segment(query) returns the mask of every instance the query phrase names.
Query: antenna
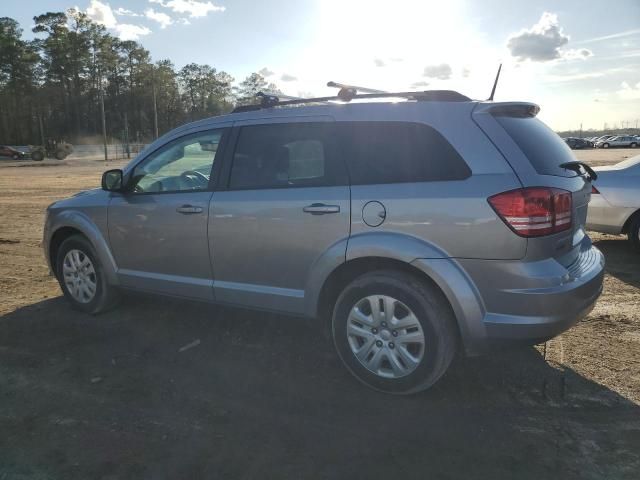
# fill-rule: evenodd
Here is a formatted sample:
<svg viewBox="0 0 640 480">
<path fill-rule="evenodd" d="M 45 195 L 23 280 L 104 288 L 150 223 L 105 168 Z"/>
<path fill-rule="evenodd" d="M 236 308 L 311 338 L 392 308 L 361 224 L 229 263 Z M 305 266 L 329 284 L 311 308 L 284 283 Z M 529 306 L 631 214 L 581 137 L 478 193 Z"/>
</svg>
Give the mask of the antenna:
<svg viewBox="0 0 640 480">
<path fill-rule="evenodd" d="M 499 78 L 501 71 L 502 64 L 500 64 L 498 69 L 490 96 L 487 100 L 489 101 L 493 101 L 495 92 Z"/>
</svg>

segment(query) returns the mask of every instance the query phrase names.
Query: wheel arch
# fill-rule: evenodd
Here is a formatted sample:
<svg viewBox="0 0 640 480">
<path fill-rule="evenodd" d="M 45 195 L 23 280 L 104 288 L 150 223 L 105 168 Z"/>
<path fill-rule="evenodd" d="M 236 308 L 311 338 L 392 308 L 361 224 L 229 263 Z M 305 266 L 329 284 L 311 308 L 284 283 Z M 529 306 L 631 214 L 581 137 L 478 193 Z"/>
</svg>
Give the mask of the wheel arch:
<svg viewBox="0 0 640 480">
<path fill-rule="evenodd" d="M 449 285 L 443 278 L 450 275 L 456 270 L 451 259 L 418 259 L 414 262 L 406 262 L 398 259 L 381 257 L 360 257 L 341 264 L 330 273 L 323 284 L 318 295 L 314 316 L 318 317 L 325 326 L 330 325 L 334 305 L 338 297 L 347 284 L 363 274 L 378 270 L 394 270 L 406 273 L 430 285 L 441 294 L 451 308 L 456 322 L 455 326 L 459 340 L 468 354 L 480 353 L 481 349 L 475 347 L 475 342 L 484 336 L 484 330 L 481 325 L 484 309 L 476 294 L 475 289 L 466 283 L 467 279 L 460 275 L 453 281 L 453 285 Z M 460 299 L 458 289 L 462 290 Z M 470 326 L 470 320 L 476 325 Z M 475 337 L 480 334 L 480 338 Z"/>
<path fill-rule="evenodd" d="M 117 274 L 117 267 L 106 240 L 99 229 L 92 220 L 82 213 L 77 211 L 63 211 L 55 217 L 54 225 L 47 240 L 47 259 L 51 267 L 52 272 L 57 276 L 56 268 L 55 268 L 58 251 L 63 242 L 72 235 L 81 235 L 87 239 L 94 249 L 102 267 L 104 269 L 108 282 L 113 285 L 118 285 Z"/>
<path fill-rule="evenodd" d="M 638 217 L 640 217 L 640 209 L 637 209 L 636 211 L 629 215 L 622 227 L 621 233 L 628 234 L 632 222 Z"/>
</svg>

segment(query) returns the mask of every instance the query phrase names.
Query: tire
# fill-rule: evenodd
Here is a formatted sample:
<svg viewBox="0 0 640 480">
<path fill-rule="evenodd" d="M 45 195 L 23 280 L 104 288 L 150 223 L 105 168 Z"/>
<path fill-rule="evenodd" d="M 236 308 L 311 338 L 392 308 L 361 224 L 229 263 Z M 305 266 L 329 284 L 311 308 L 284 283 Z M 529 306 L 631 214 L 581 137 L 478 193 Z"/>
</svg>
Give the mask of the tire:
<svg viewBox="0 0 640 480">
<path fill-rule="evenodd" d="M 635 148 L 637 147 L 637 143 L 634 142 L 630 144 L 630 148 Z"/>
<path fill-rule="evenodd" d="M 60 151 L 56 151 L 55 154 L 55 158 L 58 160 L 63 160 L 66 158 L 66 154 L 64 152 Z"/>
<path fill-rule="evenodd" d="M 14 160 L 18 160 L 20 157 L 20 155 L 16 153 L 15 152 L 12 156 L 13 161 Z"/>
<path fill-rule="evenodd" d="M 455 355 L 457 343 L 457 332 L 453 313 L 447 300 L 437 288 L 408 273 L 391 270 L 381 270 L 364 274 L 348 284 L 336 301 L 332 317 L 332 337 L 338 354 L 350 373 L 367 386 L 379 391 L 396 394 L 412 394 L 429 388 L 445 373 Z M 393 305 L 393 319 L 387 318 L 392 325 L 375 322 L 376 315 L 372 310 L 367 311 L 366 306 L 378 301 L 382 296 L 382 305 Z M 401 338 L 419 337 L 421 329 L 423 342 L 420 355 L 417 343 L 402 343 Z M 364 352 L 367 347 L 367 354 L 374 352 L 368 367 L 356 355 L 355 350 Z M 377 355 L 382 358 L 376 373 L 370 368 Z M 352 334 L 354 326 L 357 332 L 367 332 L 362 339 Z M 356 305 L 363 314 L 350 317 Z M 402 328 L 402 323 L 414 324 L 419 323 L 412 328 Z M 366 317 L 370 323 L 355 324 Z M 406 361 L 406 354 L 411 350 L 411 361 Z M 395 357 L 395 368 L 391 364 L 391 356 Z M 413 313 L 413 317 L 406 315 L 407 310 Z"/>
<path fill-rule="evenodd" d="M 56 276 L 64 295 L 71 304 L 74 309 L 92 314 L 97 314 L 108 310 L 116 305 L 118 300 L 118 293 L 114 287 L 108 284 L 106 276 L 93 247 L 89 241 L 82 235 L 74 235 L 63 241 L 58 251 L 56 262 Z M 74 282 L 73 278 L 64 274 L 75 270 L 79 272 L 75 275 L 76 281 L 81 281 L 82 277 L 91 279 L 94 284 L 93 295 L 89 295 L 86 291 L 78 290 L 74 293 L 66 281 Z M 80 262 L 93 267 L 82 272 L 75 268 Z M 69 252 L 77 252 L 75 258 L 79 261 L 73 262 L 74 253 Z M 65 261 L 67 261 L 67 267 L 65 271 Z M 85 262 L 85 256 L 89 263 Z"/>
<path fill-rule="evenodd" d="M 604 143 L 602 146 L 602 148 L 609 148 L 610 144 L 609 146 L 609 143 Z"/>
<path fill-rule="evenodd" d="M 42 152 L 38 151 L 34 151 L 36 152 L 32 152 L 31 157 L 32 160 L 37 161 L 42 161 L 44 157 L 43 156 Z"/>
<path fill-rule="evenodd" d="M 632 219 L 627 233 L 628 239 L 632 246 L 636 251 L 636 252 L 640 253 L 640 212 L 635 214 L 635 218 Z"/>
</svg>

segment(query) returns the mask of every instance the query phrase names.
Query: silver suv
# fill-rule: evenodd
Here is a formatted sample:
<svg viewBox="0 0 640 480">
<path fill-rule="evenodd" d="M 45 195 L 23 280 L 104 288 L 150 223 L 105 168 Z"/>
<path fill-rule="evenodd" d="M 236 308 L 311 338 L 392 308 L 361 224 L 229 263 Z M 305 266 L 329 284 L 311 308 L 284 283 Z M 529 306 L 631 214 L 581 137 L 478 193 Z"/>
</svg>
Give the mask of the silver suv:
<svg viewBox="0 0 640 480">
<path fill-rule="evenodd" d="M 452 91 L 403 94 L 393 101 L 365 101 L 389 95 L 360 95 L 350 103 L 319 102 L 286 107 L 295 101 L 272 103 L 181 126 L 154 142 L 123 169 L 104 172 L 101 189 L 87 191 L 49 206 L 44 233 L 45 255 L 69 302 L 81 311 L 99 313 L 114 305 L 121 288 L 286 313 L 306 318 L 327 320 L 339 356 L 353 375 L 375 389 L 396 393 L 413 393 L 430 387 L 445 373 L 457 350 L 475 356 L 498 344 L 537 344 L 562 332 L 590 312 L 602 289 L 604 256 L 593 246 L 584 229 L 594 172 L 575 160 L 565 142 L 535 117 L 539 108 L 534 104 L 473 101 Z"/>
</svg>

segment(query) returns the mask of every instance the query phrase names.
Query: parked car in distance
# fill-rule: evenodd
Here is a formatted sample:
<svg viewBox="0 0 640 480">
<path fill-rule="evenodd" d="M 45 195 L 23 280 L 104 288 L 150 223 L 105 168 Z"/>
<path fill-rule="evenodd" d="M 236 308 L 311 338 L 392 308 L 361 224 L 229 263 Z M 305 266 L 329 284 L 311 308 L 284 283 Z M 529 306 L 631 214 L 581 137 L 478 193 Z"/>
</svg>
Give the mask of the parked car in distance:
<svg viewBox="0 0 640 480">
<path fill-rule="evenodd" d="M 610 148 L 617 147 L 636 148 L 640 142 L 638 140 L 635 136 L 616 136 L 601 140 L 599 140 L 595 145 L 596 148 Z"/>
<path fill-rule="evenodd" d="M 579 138 L 575 137 L 568 137 L 564 139 L 564 140 L 567 145 L 572 149 L 593 148 L 593 143 L 586 139 Z"/>
<path fill-rule="evenodd" d="M 9 157 L 13 159 L 20 159 L 24 158 L 25 154 L 21 151 L 9 146 L 4 145 L 0 145 L 0 156 Z"/>
<path fill-rule="evenodd" d="M 399 95 L 406 100 L 367 102 L 363 97 L 345 105 L 322 101 L 290 107 L 274 104 L 244 107 L 232 114 L 206 119 L 177 128 L 155 141 L 123 169 L 105 171 L 101 187 L 52 204 L 47 210 L 43 242 L 46 258 L 71 306 L 94 315 L 115 305 L 119 289 L 129 289 L 278 312 L 327 322 L 338 354 L 349 371 L 367 386 L 386 392 L 408 394 L 429 388 L 444 374 L 457 351 L 476 356 L 500 344 L 538 344 L 569 328 L 591 310 L 602 290 L 604 259 L 584 231 L 592 178 L 559 136 L 536 118 L 539 109 L 534 103 L 474 101 L 456 92 L 438 91 Z"/>
<path fill-rule="evenodd" d="M 636 250 L 640 252 L 640 155 L 611 166 L 595 167 L 598 177 L 593 186 L 591 200 L 588 210 L 587 226 L 589 230 L 612 234 L 626 234 L 629 240 Z"/>
</svg>

